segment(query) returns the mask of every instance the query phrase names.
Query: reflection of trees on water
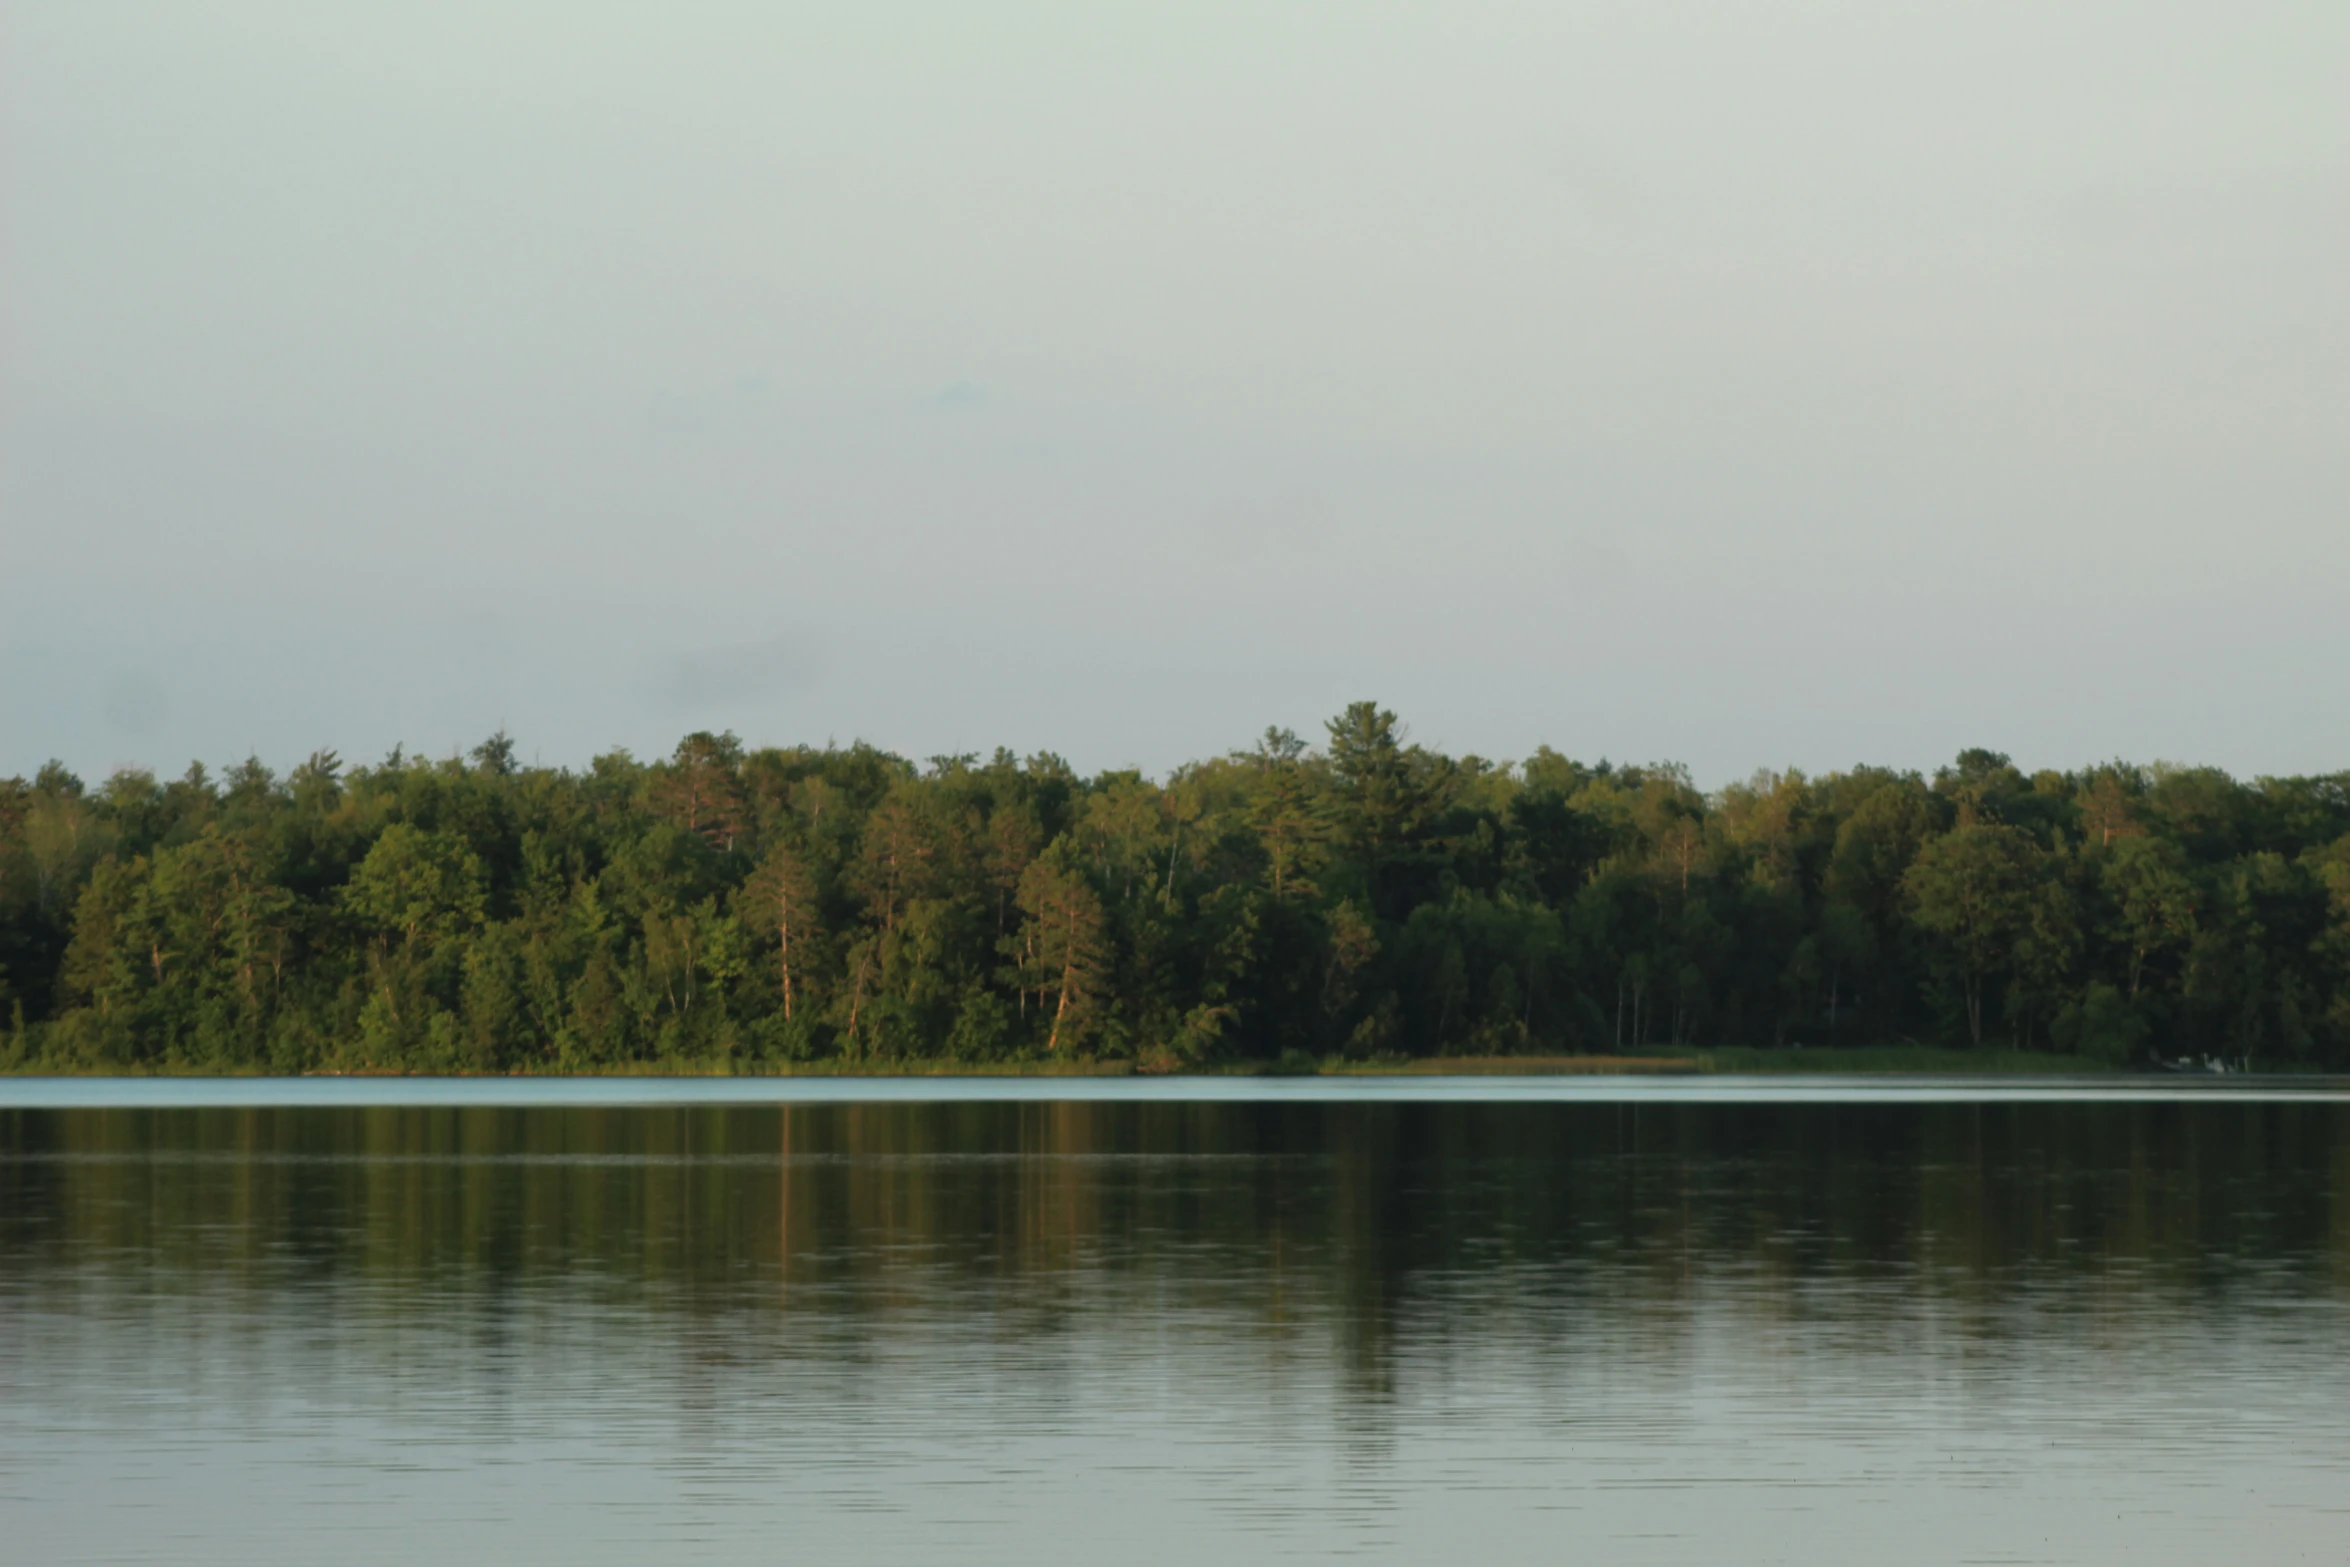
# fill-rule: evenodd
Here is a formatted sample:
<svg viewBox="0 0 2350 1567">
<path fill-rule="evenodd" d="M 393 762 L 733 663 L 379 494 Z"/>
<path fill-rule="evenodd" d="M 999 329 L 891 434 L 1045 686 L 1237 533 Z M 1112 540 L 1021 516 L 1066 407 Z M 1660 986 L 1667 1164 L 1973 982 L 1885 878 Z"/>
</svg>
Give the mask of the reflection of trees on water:
<svg viewBox="0 0 2350 1567">
<path fill-rule="evenodd" d="M 943 1103 L 653 1110 L 15 1111 L 0 1114 L 0 1309 L 115 1276 L 167 1297 L 320 1287 L 334 1300 L 458 1302 L 481 1314 L 558 1287 L 580 1301 L 650 1314 L 710 1370 L 815 1342 L 851 1361 L 889 1331 L 965 1331 L 1009 1354 L 1082 1330 L 1141 1345 L 1246 1343 L 1261 1367 L 1326 1358 L 1356 1401 L 1387 1398 L 1402 1362 L 1440 1367 L 1455 1344 L 1506 1330 L 1534 1357 L 1585 1353 L 1634 1335 L 1663 1348 L 1711 1310 L 1760 1335 L 1832 1318 L 1896 1339 L 1922 1310 L 1950 1330 L 1995 1341 L 2057 1311 L 2087 1322 L 2152 1301 L 2223 1308 L 2239 1282 L 2330 1293 L 2350 1286 L 2350 1111 L 2323 1105 L 1543 1106 Z"/>
</svg>

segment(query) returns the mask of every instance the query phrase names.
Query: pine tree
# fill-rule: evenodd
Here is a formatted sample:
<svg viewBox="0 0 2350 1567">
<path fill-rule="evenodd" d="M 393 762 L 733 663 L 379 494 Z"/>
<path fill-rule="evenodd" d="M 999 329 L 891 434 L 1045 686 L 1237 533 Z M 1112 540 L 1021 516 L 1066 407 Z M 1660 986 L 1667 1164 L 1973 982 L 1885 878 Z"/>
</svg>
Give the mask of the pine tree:
<svg viewBox="0 0 2350 1567">
<path fill-rule="evenodd" d="M 1066 854 L 1066 840 L 1057 840 L 1053 848 L 1031 863 L 1022 877 L 1015 902 L 1029 923 L 1018 940 L 1022 985 L 1043 994 L 1053 993 L 1056 1003 L 1047 1042 L 1048 1053 L 1077 1049 L 1096 1029 L 1107 985 L 1109 951 L 1107 918 L 1099 896 Z"/>
<path fill-rule="evenodd" d="M 804 857 L 788 843 L 778 842 L 742 888 L 738 903 L 748 924 L 776 936 L 783 1016 L 787 1022 L 793 1019 L 798 978 L 805 975 L 808 959 L 821 932 L 816 880 Z"/>
</svg>

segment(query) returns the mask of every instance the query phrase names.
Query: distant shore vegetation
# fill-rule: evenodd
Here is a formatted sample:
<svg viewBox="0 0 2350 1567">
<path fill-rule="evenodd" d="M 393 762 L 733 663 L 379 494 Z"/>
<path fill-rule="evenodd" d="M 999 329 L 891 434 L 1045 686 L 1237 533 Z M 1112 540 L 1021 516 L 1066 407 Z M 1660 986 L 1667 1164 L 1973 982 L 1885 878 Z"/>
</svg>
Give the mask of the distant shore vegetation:
<svg viewBox="0 0 2350 1567">
<path fill-rule="evenodd" d="M 1123 1063 L 1138 1071 L 1395 1065 L 1431 1057 L 1608 1056 L 1910 1047 L 2065 1056 L 2098 1067 L 2206 1057 L 2267 1067 L 2350 1067 L 2350 774 L 2241 782 L 2214 768 L 2114 764 L 2025 775 L 1998 752 L 1971 749 L 1932 775 L 1866 767 L 1816 777 L 1774 772 L 1707 794 L 1678 766 L 1578 762 L 1547 749 L 1512 765 L 1412 745 L 1392 713 L 1366 701 L 1333 718 L 1315 744 L 1285 730 L 1157 781 L 1129 771 L 1082 777 L 1054 755 L 906 759 L 866 746 L 748 750 L 731 734 L 693 733 L 661 762 L 611 752 L 580 771 L 524 766 L 502 733 L 463 756 L 350 766 L 323 751 L 282 777 L 255 761 L 167 781 L 128 769 L 92 787 L 56 763 L 0 789 L 0 1065 L 19 1071 L 757 1071 Z"/>
</svg>

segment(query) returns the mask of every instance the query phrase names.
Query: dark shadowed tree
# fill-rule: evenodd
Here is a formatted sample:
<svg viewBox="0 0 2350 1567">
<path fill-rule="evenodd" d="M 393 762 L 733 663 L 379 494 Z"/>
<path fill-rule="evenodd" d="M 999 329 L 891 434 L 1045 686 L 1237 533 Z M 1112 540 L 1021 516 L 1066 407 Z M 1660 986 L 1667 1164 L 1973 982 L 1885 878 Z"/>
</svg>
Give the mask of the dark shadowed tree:
<svg viewBox="0 0 2350 1567">
<path fill-rule="evenodd" d="M 2037 855 L 2029 839 L 2018 829 L 1978 822 L 1927 842 L 1905 877 L 1919 925 L 1934 938 L 1943 963 L 1959 984 L 1971 1043 L 1979 1048 L 1983 1035 L 1983 994 L 1994 975 L 2011 967 L 2028 936 L 2035 905 Z"/>
</svg>

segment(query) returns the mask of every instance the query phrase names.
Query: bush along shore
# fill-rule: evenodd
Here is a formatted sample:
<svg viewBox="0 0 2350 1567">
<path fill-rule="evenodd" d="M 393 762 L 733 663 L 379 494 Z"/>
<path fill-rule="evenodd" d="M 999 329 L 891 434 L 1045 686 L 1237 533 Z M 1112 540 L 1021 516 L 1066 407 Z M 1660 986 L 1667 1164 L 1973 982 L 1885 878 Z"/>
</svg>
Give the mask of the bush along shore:
<svg viewBox="0 0 2350 1567">
<path fill-rule="evenodd" d="M 1128 771 L 1081 778 L 1054 755 L 904 759 L 866 746 L 748 750 L 731 735 L 693 734 L 658 763 L 612 752 L 582 770 L 523 767 L 503 734 L 461 757 L 349 767 L 322 752 L 281 778 L 255 761 L 167 781 L 130 769 L 92 786 L 56 763 L 0 789 L 0 1067 L 20 1071 L 1405 1070 L 1432 1059 L 1616 1058 L 1656 1065 L 2025 1060 L 2098 1069 L 2186 1059 L 2295 1070 L 2350 1068 L 2350 774 L 2241 782 L 2211 768 L 2117 765 L 2025 775 L 1998 753 L 1972 749 L 1938 772 L 1769 773 L 1708 795 L 1678 767 L 1580 763 L 1546 749 L 1514 765 L 1424 750 L 1379 706 L 1355 703 L 1313 745 L 1286 731 L 1156 781 Z"/>
</svg>

